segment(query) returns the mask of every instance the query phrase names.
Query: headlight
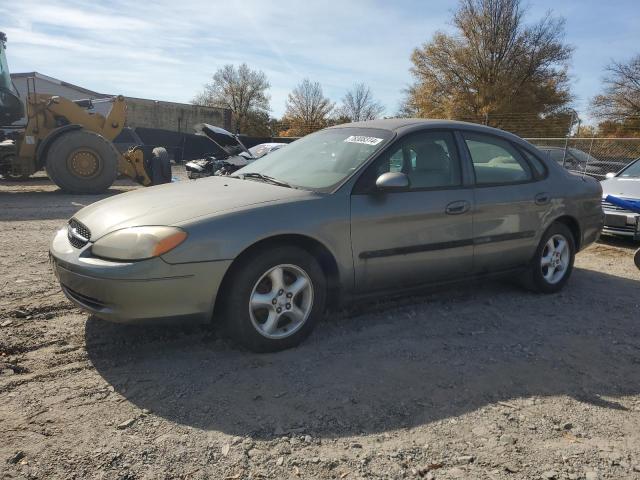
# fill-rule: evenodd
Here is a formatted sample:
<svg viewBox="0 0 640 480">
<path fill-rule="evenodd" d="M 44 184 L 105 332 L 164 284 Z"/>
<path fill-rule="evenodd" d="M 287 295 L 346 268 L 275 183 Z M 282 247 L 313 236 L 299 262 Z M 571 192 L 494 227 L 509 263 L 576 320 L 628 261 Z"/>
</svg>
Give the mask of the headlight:
<svg viewBox="0 0 640 480">
<path fill-rule="evenodd" d="M 175 227 L 159 226 L 143 226 L 122 229 L 112 232 L 97 240 L 92 247 L 92 253 L 96 256 L 108 259 L 121 260 L 141 260 L 159 256 L 170 251 L 182 243 L 187 237 L 187 233 L 181 229 Z"/>
</svg>

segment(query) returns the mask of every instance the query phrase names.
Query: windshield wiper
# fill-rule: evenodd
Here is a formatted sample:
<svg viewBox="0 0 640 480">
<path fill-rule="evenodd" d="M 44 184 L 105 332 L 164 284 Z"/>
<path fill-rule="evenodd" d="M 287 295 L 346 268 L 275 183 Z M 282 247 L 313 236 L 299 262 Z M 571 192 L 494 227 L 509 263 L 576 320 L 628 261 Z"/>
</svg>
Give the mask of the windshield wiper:
<svg viewBox="0 0 640 480">
<path fill-rule="evenodd" d="M 246 178 L 251 179 L 255 179 L 276 185 L 285 187 L 290 188 L 296 188 L 288 183 L 260 173 L 254 172 L 247 172 L 249 173 L 244 173 L 237 175 L 239 178 L 244 179 Z"/>
</svg>

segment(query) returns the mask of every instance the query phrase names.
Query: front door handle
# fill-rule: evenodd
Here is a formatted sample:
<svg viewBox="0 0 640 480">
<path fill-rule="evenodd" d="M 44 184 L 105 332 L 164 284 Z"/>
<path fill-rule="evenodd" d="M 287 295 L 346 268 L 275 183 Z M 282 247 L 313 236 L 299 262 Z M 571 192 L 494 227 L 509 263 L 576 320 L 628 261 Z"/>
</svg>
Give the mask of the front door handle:
<svg viewBox="0 0 640 480">
<path fill-rule="evenodd" d="M 469 210 L 470 206 L 469 202 L 465 200 L 456 201 L 452 202 L 447 205 L 445 210 L 446 214 L 453 215 L 457 215 L 465 213 Z"/>
<path fill-rule="evenodd" d="M 538 193 L 535 197 L 535 203 L 538 205 L 545 205 L 549 203 L 550 199 L 550 195 L 547 193 Z"/>
</svg>

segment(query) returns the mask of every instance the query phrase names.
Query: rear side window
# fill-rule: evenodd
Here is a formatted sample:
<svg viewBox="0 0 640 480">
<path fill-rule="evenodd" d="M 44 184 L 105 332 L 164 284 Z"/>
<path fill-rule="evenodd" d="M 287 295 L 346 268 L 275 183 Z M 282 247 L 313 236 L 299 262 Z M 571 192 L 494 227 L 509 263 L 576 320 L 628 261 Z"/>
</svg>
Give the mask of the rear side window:
<svg viewBox="0 0 640 480">
<path fill-rule="evenodd" d="M 546 168 L 542 162 L 534 155 L 526 150 L 523 149 L 521 150 L 531 166 L 539 179 L 545 176 L 547 172 Z"/>
<path fill-rule="evenodd" d="M 532 179 L 532 174 L 526 162 L 516 148 L 507 141 L 488 135 L 466 132 L 462 132 L 472 160 L 477 184 L 482 185 L 519 183 L 528 181 Z"/>
</svg>

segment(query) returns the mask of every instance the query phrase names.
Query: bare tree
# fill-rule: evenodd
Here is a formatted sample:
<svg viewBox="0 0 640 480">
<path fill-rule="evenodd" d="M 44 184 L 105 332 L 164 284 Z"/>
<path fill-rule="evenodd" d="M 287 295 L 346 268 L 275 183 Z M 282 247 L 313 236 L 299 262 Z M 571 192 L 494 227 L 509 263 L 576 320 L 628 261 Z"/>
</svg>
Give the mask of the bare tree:
<svg viewBox="0 0 640 480">
<path fill-rule="evenodd" d="M 544 115 L 561 111 L 571 100 L 567 71 L 567 64 L 573 49 L 563 42 L 565 20 L 547 15 L 535 24 L 525 26 L 523 17 L 524 13 L 520 0 L 461 0 L 452 18 L 458 34 L 451 35 L 440 32 L 412 54 L 414 83 L 407 91 L 407 98 L 401 109 L 401 114 L 428 117 L 461 118 L 476 118 L 498 113 L 524 112 Z"/>
<path fill-rule="evenodd" d="M 351 122 L 371 120 L 378 118 L 384 113 L 385 109 L 383 105 L 378 102 L 373 98 L 373 94 L 370 88 L 363 83 L 357 83 L 345 95 L 342 100 L 342 104 L 338 111 L 338 116 L 348 118 Z"/>
<path fill-rule="evenodd" d="M 635 55 L 628 63 L 614 62 L 606 68 L 607 76 L 603 79 L 604 85 L 603 92 L 592 100 L 592 109 L 594 114 L 604 120 L 619 122 L 624 121 L 626 117 L 640 115 L 640 55 Z"/>
<path fill-rule="evenodd" d="M 199 93 L 191 102 L 200 105 L 227 108 L 232 111 L 236 131 L 249 134 L 255 127 L 256 119 L 267 117 L 267 121 L 270 108 L 269 102 L 270 98 L 266 91 L 271 86 L 265 75 L 261 70 L 252 70 L 244 63 L 237 68 L 233 64 L 228 64 L 217 70 L 212 78 L 212 82 L 206 85 L 203 92 Z"/>
<path fill-rule="evenodd" d="M 285 113 L 283 121 L 291 123 L 292 134 L 303 135 L 312 131 L 322 128 L 326 125 L 328 117 L 334 107 L 334 103 L 324 96 L 321 85 L 317 82 L 312 82 L 308 79 L 304 79 L 288 96 L 286 104 Z"/>
</svg>

